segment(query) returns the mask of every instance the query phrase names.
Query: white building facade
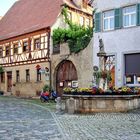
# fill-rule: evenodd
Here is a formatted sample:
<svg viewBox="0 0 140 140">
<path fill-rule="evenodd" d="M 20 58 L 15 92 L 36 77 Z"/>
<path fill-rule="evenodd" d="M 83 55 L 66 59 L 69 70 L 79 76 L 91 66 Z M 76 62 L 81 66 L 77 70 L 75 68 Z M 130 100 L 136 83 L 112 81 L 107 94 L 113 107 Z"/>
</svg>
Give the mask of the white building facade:
<svg viewBox="0 0 140 140">
<path fill-rule="evenodd" d="M 97 53 L 99 52 L 99 39 L 103 39 L 102 40 L 104 44 L 104 48 L 106 53 L 107 54 L 105 64 L 106 62 L 106 69 L 107 69 L 111 70 L 114 74 L 113 78 L 115 87 L 119 87 L 124 85 L 131 86 L 140 86 L 140 25 L 140 0 L 95 0 L 94 3 L 94 7 L 97 8 L 94 19 L 95 21 L 94 45 L 93 50 L 93 57 L 94 65 L 99 66 L 99 57 L 97 57 Z"/>
</svg>

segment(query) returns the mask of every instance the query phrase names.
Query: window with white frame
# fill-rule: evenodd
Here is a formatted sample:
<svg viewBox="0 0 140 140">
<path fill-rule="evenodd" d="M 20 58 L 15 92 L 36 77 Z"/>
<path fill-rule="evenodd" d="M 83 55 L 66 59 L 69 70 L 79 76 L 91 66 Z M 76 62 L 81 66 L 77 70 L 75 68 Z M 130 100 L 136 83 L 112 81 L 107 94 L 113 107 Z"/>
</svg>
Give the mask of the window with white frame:
<svg viewBox="0 0 140 140">
<path fill-rule="evenodd" d="M 0 48 L 0 58 L 3 57 L 3 49 L 1 45 Z"/>
<path fill-rule="evenodd" d="M 84 17 L 80 16 L 80 25 L 83 26 L 84 24 Z"/>
<path fill-rule="evenodd" d="M 72 21 L 72 14 L 73 13 L 69 12 L 68 12 L 67 16 L 68 14 L 68 19 Z"/>
<path fill-rule="evenodd" d="M 18 43 L 17 43 L 13 45 L 13 54 L 18 54 Z"/>
<path fill-rule="evenodd" d="M 134 5 L 135 6 L 131 6 L 123 8 L 123 27 L 127 27 L 136 26 L 136 6 Z"/>
<path fill-rule="evenodd" d="M 16 82 L 20 82 L 20 74 L 19 70 L 16 70 Z"/>
<path fill-rule="evenodd" d="M 40 40 L 41 42 L 40 38 L 36 38 L 35 40 L 34 38 L 34 49 L 36 50 L 37 49 L 41 49 L 41 44 Z"/>
<path fill-rule="evenodd" d="M 88 27 L 90 26 L 90 19 L 85 19 L 85 26 Z"/>
<path fill-rule="evenodd" d="M 103 13 L 103 30 L 105 31 L 109 30 L 113 30 L 114 28 L 114 10 L 110 10 L 112 11 L 107 11 Z"/>
<path fill-rule="evenodd" d="M 29 82 L 30 80 L 30 70 L 28 69 L 26 69 L 26 82 Z"/>
</svg>

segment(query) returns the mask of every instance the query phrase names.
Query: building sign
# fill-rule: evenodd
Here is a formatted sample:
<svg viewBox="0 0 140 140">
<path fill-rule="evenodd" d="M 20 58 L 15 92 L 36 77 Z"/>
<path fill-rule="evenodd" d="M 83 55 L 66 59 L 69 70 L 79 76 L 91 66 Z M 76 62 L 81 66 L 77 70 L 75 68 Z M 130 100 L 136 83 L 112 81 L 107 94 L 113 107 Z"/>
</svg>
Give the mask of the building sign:
<svg viewBox="0 0 140 140">
<path fill-rule="evenodd" d="M 63 87 L 64 85 L 63 81 L 62 83 L 61 81 L 59 84 L 60 87 Z"/>
<path fill-rule="evenodd" d="M 140 82 L 140 77 L 137 77 L 137 81 Z"/>
<path fill-rule="evenodd" d="M 132 80 L 131 77 L 126 77 L 126 81 L 127 83 L 131 83 Z"/>
<path fill-rule="evenodd" d="M 73 88 L 77 88 L 78 86 L 78 81 L 72 81 L 72 86 Z"/>
<path fill-rule="evenodd" d="M 72 83 L 70 82 L 68 82 L 68 87 L 71 87 Z"/>
<path fill-rule="evenodd" d="M 49 81 L 49 75 L 50 77 L 49 72 L 45 72 L 45 75 L 46 81 Z"/>
</svg>

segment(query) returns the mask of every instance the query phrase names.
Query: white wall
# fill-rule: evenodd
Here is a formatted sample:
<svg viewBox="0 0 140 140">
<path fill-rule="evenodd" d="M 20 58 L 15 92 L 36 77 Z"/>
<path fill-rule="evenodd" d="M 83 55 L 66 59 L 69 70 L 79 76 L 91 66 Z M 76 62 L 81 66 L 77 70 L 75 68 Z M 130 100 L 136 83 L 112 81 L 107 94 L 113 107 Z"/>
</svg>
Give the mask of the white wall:
<svg viewBox="0 0 140 140">
<path fill-rule="evenodd" d="M 99 59 L 97 56 L 98 51 L 99 53 L 99 37 L 103 39 L 104 44 L 105 52 L 109 54 L 115 54 L 116 56 L 116 70 L 115 77 L 116 75 L 115 83 L 116 81 L 116 86 L 122 86 L 124 83 L 124 59 L 123 54 L 129 53 L 138 52 L 140 53 L 140 26 L 138 26 L 134 27 L 116 30 L 104 32 L 94 33 L 94 40 L 93 51 L 93 55 L 94 65 L 97 65 L 98 67 Z M 121 7 L 133 4 L 140 3 L 140 0 L 97 0 L 99 1 L 95 0 L 96 3 L 97 1 L 96 6 L 98 7 L 97 11 L 104 11 L 108 9 L 112 9 Z"/>
<path fill-rule="evenodd" d="M 105 10 L 117 8 L 129 5 L 134 5 L 132 4 L 140 3 L 140 0 L 94 0 L 93 4 L 94 8 L 97 8 L 97 11 L 104 11 Z"/>
</svg>

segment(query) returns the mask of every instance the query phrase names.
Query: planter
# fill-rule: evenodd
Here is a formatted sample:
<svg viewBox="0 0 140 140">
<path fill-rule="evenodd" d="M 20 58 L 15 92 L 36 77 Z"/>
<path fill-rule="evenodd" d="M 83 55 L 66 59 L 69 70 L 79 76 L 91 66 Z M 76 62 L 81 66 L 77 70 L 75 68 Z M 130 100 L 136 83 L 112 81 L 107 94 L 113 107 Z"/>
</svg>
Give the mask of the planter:
<svg viewBox="0 0 140 140">
<path fill-rule="evenodd" d="M 64 95 L 84 95 L 82 96 L 87 95 L 93 95 L 91 96 L 99 95 L 103 96 L 104 95 L 138 95 L 138 93 L 130 92 L 108 92 L 98 93 L 84 92 L 64 92 Z"/>
</svg>

